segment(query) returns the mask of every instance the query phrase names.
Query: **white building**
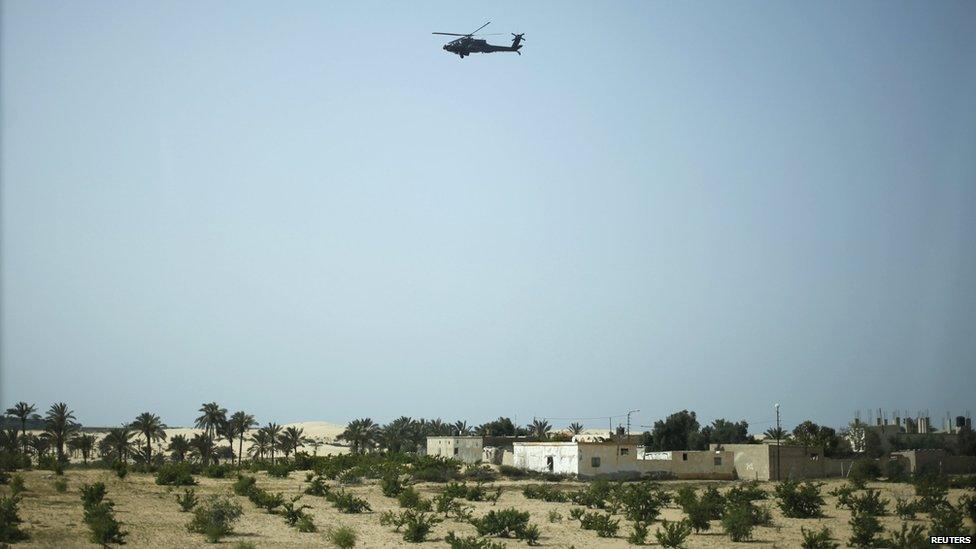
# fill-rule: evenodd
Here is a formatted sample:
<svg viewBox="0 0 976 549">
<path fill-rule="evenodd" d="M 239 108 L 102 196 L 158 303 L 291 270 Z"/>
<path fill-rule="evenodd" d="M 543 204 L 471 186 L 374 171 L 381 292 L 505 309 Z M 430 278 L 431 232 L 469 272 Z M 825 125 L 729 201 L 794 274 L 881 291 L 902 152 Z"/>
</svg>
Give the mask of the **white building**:
<svg viewBox="0 0 976 549">
<path fill-rule="evenodd" d="M 459 460 L 466 463 L 477 463 L 483 459 L 483 438 L 479 436 L 441 436 L 437 437 L 427 437 L 427 455 L 436 456 Z"/>
</svg>

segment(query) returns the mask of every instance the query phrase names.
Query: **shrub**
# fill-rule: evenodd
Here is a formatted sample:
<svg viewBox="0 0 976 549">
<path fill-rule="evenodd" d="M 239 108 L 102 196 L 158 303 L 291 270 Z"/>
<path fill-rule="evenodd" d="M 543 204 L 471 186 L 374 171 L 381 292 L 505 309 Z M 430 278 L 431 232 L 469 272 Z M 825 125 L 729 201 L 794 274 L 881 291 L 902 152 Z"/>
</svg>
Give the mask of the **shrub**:
<svg viewBox="0 0 976 549">
<path fill-rule="evenodd" d="M 733 542 L 737 542 L 749 540 L 754 526 L 754 521 L 753 512 L 750 508 L 751 504 L 745 503 L 736 503 L 728 506 L 725 510 L 721 522 L 725 533 L 728 534 Z"/>
<path fill-rule="evenodd" d="M 403 513 L 401 522 L 404 527 L 403 538 L 406 542 L 416 543 L 425 541 L 427 536 L 434 525 L 441 521 L 437 516 L 422 511 L 418 512 L 412 510 L 408 510 Z"/>
<path fill-rule="evenodd" d="M 884 516 L 887 511 L 887 507 L 888 500 L 880 498 L 880 492 L 876 490 L 868 490 L 860 496 L 852 496 L 850 499 L 850 508 L 853 513 L 858 514 L 868 514 L 874 516 Z"/>
<path fill-rule="evenodd" d="M 585 506 L 589 508 L 597 508 L 601 509 L 605 508 L 609 500 L 612 496 L 613 488 L 607 480 L 599 479 L 590 483 L 588 487 L 570 494 L 570 499 L 576 504 Z"/>
<path fill-rule="evenodd" d="M 768 499 L 768 493 L 760 487 L 759 483 L 755 481 L 751 481 L 740 485 L 735 486 L 728 491 L 725 496 L 726 500 L 732 503 L 751 502 Z"/>
<path fill-rule="evenodd" d="M 105 500 L 86 508 L 84 515 L 84 521 L 88 524 L 90 531 L 89 540 L 94 543 L 105 546 L 111 543 L 123 544 L 127 533 L 121 530 L 121 523 L 116 520 L 114 516 L 114 506 L 111 501 Z"/>
<path fill-rule="evenodd" d="M 473 480 L 477 482 L 487 482 L 497 480 L 498 475 L 491 467 L 484 465 L 479 466 L 470 466 L 465 470 L 464 475 L 465 478 Z"/>
<path fill-rule="evenodd" d="M 399 475 L 395 473 L 391 473 L 382 478 L 380 484 L 383 495 L 387 497 L 396 497 L 405 489 L 404 485 L 400 479 Z"/>
<path fill-rule="evenodd" d="M 776 486 L 775 491 L 779 500 L 778 504 L 785 516 L 792 518 L 810 518 L 822 516 L 821 507 L 825 504 L 820 492 L 820 484 L 805 482 L 801 484 L 794 481 L 787 481 Z"/>
<path fill-rule="evenodd" d="M 285 501 L 282 492 L 272 493 L 259 489 L 254 489 L 249 497 L 254 504 L 261 508 L 265 509 L 267 513 L 271 514 L 274 513 L 277 508 L 282 506 Z"/>
<path fill-rule="evenodd" d="M 854 485 L 847 483 L 836 488 L 828 493 L 838 499 L 838 506 L 842 508 L 851 509 L 852 501 L 852 497 L 858 489 Z"/>
<path fill-rule="evenodd" d="M 648 533 L 648 525 L 642 522 L 634 522 L 632 533 L 629 534 L 627 539 L 628 543 L 635 545 L 645 545 Z"/>
<path fill-rule="evenodd" d="M 371 511 L 371 508 L 367 501 L 344 491 L 338 491 L 333 494 L 332 499 L 334 507 L 343 513 L 352 514 L 357 514 L 366 511 Z"/>
<path fill-rule="evenodd" d="M 424 500 L 416 489 L 412 487 L 408 487 L 401 491 L 397 498 L 399 505 L 404 508 L 415 509 L 422 511 L 431 511 L 431 505 L 430 501 Z"/>
<path fill-rule="evenodd" d="M 903 520 L 911 520 L 915 519 L 918 508 L 918 503 L 913 500 L 907 500 L 900 497 L 896 497 L 895 506 L 895 512 L 897 516 Z"/>
<path fill-rule="evenodd" d="M 308 487 L 304 490 L 304 494 L 321 497 L 325 496 L 329 493 L 330 489 L 325 483 L 324 477 L 317 475 L 310 479 Z"/>
<path fill-rule="evenodd" d="M 904 482 L 907 478 L 907 472 L 905 466 L 901 461 L 894 459 L 890 459 L 885 463 L 884 470 L 884 477 L 890 482 Z"/>
<path fill-rule="evenodd" d="M 86 509 L 97 504 L 102 502 L 106 493 L 106 489 L 104 483 L 100 482 L 95 482 L 97 483 L 83 485 L 80 491 L 83 504 L 83 507 Z"/>
<path fill-rule="evenodd" d="M 849 522 L 852 529 L 852 534 L 847 543 L 852 547 L 869 548 L 878 547 L 880 541 L 877 537 L 883 530 L 876 516 L 866 514 L 853 514 Z"/>
<path fill-rule="evenodd" d="M 529 499 L 536 499 L 548 502 L 564 502 L 568 499 L 565 493 L 554 488 L 552 486 L 543 484 L 544 485 L 532 485 L 526 486 L 523 490 L 523 495 Z"/>
<path fill-rule="evenodd" d="M 473 536 L 463 537 L 465 538 L 458 537 L 453 531 L 448 533 L 444 541 L 449 544 L 451 549 L 506 549 L 503 544 L 493 542 L 489 540 L 483 539 Z"/>
<path fill-rule="evenodd" d="M 124 463 L 120 461 L 116 461 L 112 466 L 112 468 L 119 479 L 124 479 L 128 474 L 129 470 L 128 466 Z"/>
<path fill-rule="evenodd" d="M 354 468 L 343 472 L 336 478 L 340 485 L 358 485 L 362 484 L 362 476 L 358 468 Z"/>
<path fill-rule="evenodd" d="M 242 516 L 242 510 L 240 505 L 223 496 L 211 495 L 193 510 L 193 518 L 187 526 L 188 531 L 203 534 L 210 543 L 217 543 L 221 538 L 233 532 L 232 524 Z"/>
<path fill-rule="evenodd" d="M 948 482 L 945 477 L 936 473 L 923 472 L 915 477 L 914 482 L 914 488 L 916 496 L 918 497 L 917 510 L 923 512 L 931 512 L 937 508 L 947 503 L 948 489 Z"/>
<path fill-rule="evenodd" d="M 291 465 L 286 462 L 279 462 L 273 465 L 272 465 L 267 468 L 267 474 L 274 477 L 281 478 L 287 478 L 290 472 L 293 470 Z"/>
<path fill-rule="evenodd" d="M 290 526 L 296 526 L 302 518 L 307 516 L 303 511 L 312 507 L 305 505 L 300 505 L 296 506 L 297 501 L 303 496 L 299 495 L 292 498 L 290 501 L 282 503 L 282 509 L 281 513 L 284 518 L 286 523 Z"/>
<path fill-rule="evenodd" d="M 178 494 L 176 496 L 176 500 L 180 507 L 182 512 L 190 512 L 198 503 L 198 499 L 193 488 L 186 489 L 182 495 Z"/>
<path fill-rule="evenodd" d="M 930 512 L 931 523 L 930 528 L 930 536 L 951 536 L 963 532 L 963 515 L 962 511 L 947 503 L 946 504 L 938 506 Z"/>
<path fill-rule="evenodd" d="M 595 512 L 583 514 L 579 518 L 582 529 L 595 531 L 599 537 L 614 537 L 619 529 L 619 520 L 613 520 L 611 515 Z"/>
<path fill-rule="evenodd" d="M 316 532 L 317 528 L 314 523 L 312 517 L 304 513 L 299 519 L 297 523 L 296 527 L 299 532 L 305 533 L 309 533 Z"/>
<path fill-rule="evenodd" d="M 236 495 L 247 497 L 256 487 L 256 477 L 250 476 L 238 475 L 237 479 L 232 486 L 233 491 Z"/>
<path fill-rule="evenodd" d="M 18 474 L 14 474 L 11 478 L 9 485 L 10 485 L 11 493 L 14 497 L 26 490 L 24 480 L 22 476 Z"/>
<path fill-rule="evenodd" d="M 19 511 L 18 507 L 20 500 L 19 496 L 14 495 L 9 497 L 4 496 L 0 497 L 0 543 L 4 544 L 9 543 L 15 543 L 29 538 L 28 534 L 20 529 L 19 525 L 23 522 L 19 515 Z"/>
<path fill-rule="evenodd" d="M 808 530 L 801 526 L 801 532 L 803 539 L 801 546 L 804 549 L 835 549 L 839 547 L 839 544 L 833 541 L 832 534 L 828 527 L 824 527 L 820 530 Z"/>
<path fill-rule="evenodd" d="M 863 483 L 869 481 L 875 481 L 882 474 L 878 463 L 873 460 L 867 459 L 861 459 L 854 462 L 849 472 L 848 478 L 857 483 Z"/>
<path fill-rule="evenodd" d="M 969 474 L 971 475 L 962 475 L 950 477 L 947 481 L 948 488 L 961 489 L 971 489 L 976 490 L 976 475 Z"/>
<path fill-rule="evenodd" d="M 655 537 L 661 546 L 668 548 L 677 548 L 682 547 L 687 537 L 691 534 L 692 528 L 686 521 L 670 522 L 664 520 L 661 526 L 655 533 Z"/>
<path fill-rule="evenodd" d="M 649 523 L 655 520 L 659 514 L 661 508 L 670 502 L 671 498 L 669 493 L 659 489 L 651 483 L 647 482 L 627 485 L 618 489 L 615 494 L 616 500 L 622 506 L 626 519 L 638 522 Z"/>
<path fill-rule="evenodd" d="M 458 478 L 461 462 L 456 460 L 435 456 L 428 456 L 420 457 L 413 465 L 412 470 L 412 476 L 416 479 L 422 481 L 444 483 Z"/>
<path fill-rule="evenodd" d="M 350 526 L 341 526 L 329 529 L 326 535 L 327 539 L 336 547 L 342 549 L 348 549 L 355 546 L 357 538 L 356 532 Z"/>
<path fill-rule="evenodd" d="M 697 500 L 686 504 L 683 509 L 687 516 L 688 523 L 696 533 L 707 531 L 711 528 L 712 513 L 710 508 Z"/>
<path fill-rule="evenodd" d="M 548 512 L 548 522 L 552 523 L 562 522 L 563 517 L 559 511 L 555 509 L 553 509 Z"/>
<path fill-rule="evenodd" d="M 200 473 L 203 477 L 221 479 L 225 478 L 235 470 L 233 465 L 229 464 L 211 464 L 201 470 Z"/>
<path fill-rule="evenodd" d="M 53 483 L 54 489 L 55 487 L 56 492 L 61 493 L 65 493 L 68 488 L 68 483 L 66 479 L 62 477 L 58 477 Z"/>
<path fill-rule="evenodd" d="M 976 523 L 976 496 L 972 495 L 967 495 L 959 498 L 958 504 L 960 507 L 972 522 Z"/>
<path fill-rule="evenodd" d="M 528 475 L 527 471 L 522 469 L 507 465 L 500 465 L 499 470 L 500 474 L 509 478 L 515 479 L 522 478 Z"/>
<path fill-rule="evenodd" d="M 493 510 L 480 519 L 472 519 L 471 522 L 475 527 L 479 535 L 484 536 L 511 537 L 521 538 L 529 524 L 528 523 L 530 517 L 528 512 L 521 512 L 514 508 L 499 510 Z"/>
<path fill-rule="evenodd" d="M 451 516 L 454 520 L 464 522 L 469 521 L 473 510 L 471 506 L 465 505 L 451 496 L 450 494 L 443 493 L 434 498 L 435 510 L 439 513 L 443 513 L 445 517 Z"/>
<path fill-rule="evenodd" d="M 155 483 L 159 485 L 184 486 L 196 485 L 196 480 L 192 477 L 190 465 L 187 463 L 168 463 L 161 466 L 156 474 Z"/>
<path fill-rule="evenodd" d="M 890 549 L 919 549 L 931 546 L 929 538 L 925 533 L 924 529 L 921 525 L 915 524 L 910 529 L 906 523 L 902 523 L 901 530 L 892 532 L 887 539 L 883 541 L 883 547 Z"/>
<path fill-rule="evenodd" d="M 517 533 L 517 538 L 526 541 L 527 545 L 532 546 L 538 545 L 538 541 L 541 535 L 541 533 L 537 525 L 533 524 L 528 524 L 521 531 Z"/>
</svg>

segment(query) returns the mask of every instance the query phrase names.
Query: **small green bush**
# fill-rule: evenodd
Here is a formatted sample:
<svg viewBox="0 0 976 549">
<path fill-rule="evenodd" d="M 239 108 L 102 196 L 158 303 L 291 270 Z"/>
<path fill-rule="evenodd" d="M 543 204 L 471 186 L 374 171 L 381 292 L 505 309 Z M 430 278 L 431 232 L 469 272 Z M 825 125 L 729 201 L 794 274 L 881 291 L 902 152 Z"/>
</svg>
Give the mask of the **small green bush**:
<svg viewBox="0 0 976 549">
<path fill-rule="evenodd" d="M 256 488 L 256 477 L 250 476 L 238 475 L 237 479 L 232 486 L 233 491 L 236 495 L 241 496 L 248 497 L 252 490 Z"/>
<path fill-rule="evenodd" d="M 976 495 L 965 495 L 959 499 L 958 504 L 959 506 L 972 522 L 976 523 Z"/>
<path fill-rule="evenodd" d="M 737 542 L 746 541 L 750 539 L 755 524 L 753 514 L 749 503 L 730 504 L 724 511 L 721 523 L 726 534 L 728 534 L 733 542 Z"/>
<path fill-rule="evenodd" d="M 356 546 L 357 534 L 350 526 L 338 526 L 327 531 L 326 537 L 332 545 L 340 549 L 348 549 Z"/>
<path fill-rule="evenodd" d="M 449 545 L 451 549 L 505 549 L 505 545 L 473 536 L 469 536 L 462 538 L 458 536 L 453 531 L 448 533 L 444 541 Z"/>
<path fill-rule="evenodd" d="M 751 502 L 768 499 L 768 493 L 755 481 L 750 481 L 733 487 L 726 493 L 725 498 L 728 502 L 734 503 Z"/>
<path fill-rule="evenodd" d="M 401 507 L 410 509 L 414 509 L 422 511 L 431 511 L 431 502 L 422 498 L 418 491 L 412 487 L 404 488 L 397 497 L 398 502 Z"/>
<path fill-rule="evenodd" d="M 267 470 L 268 475 L 279 478 L 287 478 L 292 470 L 292 466 L 286 462 L 279 462 L 275 464 L 268 467 Z"/>
<path fill-rule="evenodd" d="M 649 523 L 657 519 L 661 509 L 671 501 L 671 494 L 659 488 L 649 481 L 621 486 L 613 492 L 614 501 L 620 505 L 626 518 L 631 521 Z"/>
<path fill-rule="evenodd" d="M 888 538 L 884 540 L 881 546 L 890 549 L 919 549 L 931 547 L 930 539 L 926 534 L 923 526 L 917 524 L 913 525 L 909 528 L 907 523 L 902 523 L 901 529 L 891 532 Z"/>
<path fill-rule="evenodd" d="M 557 509 L 553 509 L 548 512 L 548 521 L 551 523 L 557 523 L 562 521 L 563 517 L 561 513 Z"/>
<path fill-rule="evenodd" d="M 68 481 L 62 477 L 57 477 L 53 483 L 56 492 L 63 493 L 67 492 L 68 488 Z"/>
<path fill-rule="evenodd" d="M 276 493 L 272 493 L 259 489 L 252 490 L 250 498 L 253 503 L 259 507 L 264 509 L 268 514 L 273 514 L 277 508 L 281 507 L 285 502 L 284 495 L 280 492 Z"/>
<path fill-rule="evenodd" d="M 196 484 L 196 480 L 192 477 L 190 464 L 186 463 L 166 463 L 159 468 L 156 474 L 155 483 L 158 485 L 183 486 L 190 486 Z"/>
<path fill-rule="evenodd" d="M 405 487 L 398 474 L 394 472 L 387 475 L 382 478 L 380 484 L 383 495 L 387 497 L 396 497 L 403 491 Z"/>
<path fill-rule="evenodd" d="M 801 484 L 794 481 L 785 481 L 776 486 L 775 490 L 778 500 L 778 504 L 785 516 L 792 518 L 812 518 L 822 516 L 821 508 L 825 504 L 820 492 L 820 484 L 807 481 Z"/>
<path fill-rule="evenodd" d="M 912 520 L 916 518 L 916 514 L 918 511 L 918 503 L 914 500 L 908 500 L 900 497 L 896 497 L 895 506 L 895 514 L 903 520 Z"/>
<path fill-rule="evenodd" d="M 194 489 L 190 488 L 191 489 L 186 489 L 182 495 L 178 494 L 176 496 L 176 500 L 180 507 L 182 512 L 190 512 L 199 502 Z"/>
<path fill-rule="evenodd" d="M 90 534 L 89 538 L 91 542 L 104 546 L 110 543 L 123 544 L 127 533 L 121 530 L 122 524 L 114 518 L 114 506 L 112 502 L 104 499 L 103 501 L 87 508 L 84 514 L 84 520 L 88 525 L 90 530 Z"/>
<path fill-rule="evenodd" d="M 819 530 L 808 530 L 801 526 L 801 532 L 803 539 L 801 546 L 804 549 L 836 549 L 840 545 L 834 541 L 830 529 L 825 527 Z"/>
<path fill-rule="evenodd" d="M 317 475 L 309 481 L 309 486 L 304 491 L 305 494 L 314 496 L 323 497 L 329 493 L 330 489 L 326 484 L 324 477 L 320 475 Z"/>
<path fill-rule="evenodd" d="M 497 479 L 498 475 L 492 468 L 486 465 L 481 465 L 479 466 L 470 466 L 465 470 L 464 475 L 465 478 L 479 482 L 490 482 Z"/>
<path fill-rule="evenodd" d="M 129 468 L 127 464 L 120 461 L 116 461 L 112 466 L 112 468 L 119 479 L 125 479 L 129 472 Z"/>
<path fill-rule="evenodd" d="M 211 464 L 201 470 L 200 473 L 203 477 L 221 479 L 226 478 L 235 471 L 235 467 L 231 464 L 225 464 Z"/>
<path fill-rule="evenodd" d="M 606 508 L 612 497 L 616 488 L 604 479 L 599 479 L 592 482 L 584 489 L 571 493 L 570 498 L 573 503 L 590 508 L 602 509 Z"/>
<path fill-rule="evenodd" d="M 25 483 L 23 478 L 20 474 L 16 474 L 11 477 L 11 479 L 9 483 L 12 495 L 16 496 L 26 491 Z"/>
<path fill-rule="evenodd" d="M 403 539 L 408 542 L 417 543 L 425 541 L 427 536 L 432 529 L 434 525 L 442 520 L 428 512 L 408 510 L 404 512 L 403 528 L 404 526 Z"/>
<path fill-rule="evenodd" d="M 847 543 L 852 547 L 865 548 L 874 548 L 879 547 L 880 540 L 877 535 L 883 531 L 877 517 L 869 514 L 854 514 L 849 521 L 852 530 L 852 534 Z"/>
<path fill-rule="evenodd" d="M 838 506 L 850 510 L 852 503 L 852 498 L 858 489 L 853 484 L 847 483 L 827 492 L 832 496 L 836 497 L 838 500 Z"/>
<path fill-rule="evenodd" d="M 582 529 L 595 531 L 599 537 L 615 537 L 619 528 L 619 520 L 614 520 L 608 512 L 607 514 L 595 512 L 586 513 L 579 517 Z"/>
<path fill-rule="evenodd" d="M 634 522 L 632 532 L 629 534 L 627 539 L 628 543 L 635 545 L 643 545 L 646 543 L 648 532 L 648 525 L 642 522 Z"/>
<path fill-rule="evenodd" d="M 97 504 L 102 502 L 106 493 L 106 488 L 104 483 L 100 482 L 95 482 L 97 483 L 83 485 L 80 490 L 83 507 L 86 509 Z"/>
<path fill-rule="evenodd" d="M 512 479 L 516 479 L 523 478 L 528 476 L 528 471 L 522 469 L 507 465 L 500 465 L 499 470 L 500 474 L 504 476 Z"/>
<path fill-rule="evenodd" d="M 290 526 L 296 526 L 301 519 L 307 516 L 304 510 L 306 509 L 310 509 L 311 507 L 307 505 L 296 505 L 298 500 L 303 496 L 299 495 L 294 497 L 289 501 L 282 503 L 282 507 L 281 514 L 284 518 L 286 523 Z"/>
<path fill-rule="evenodd" d="M 655 533 L 655 537 L 660 545 L 667 548 L 681 548 L 693 529 L 686 521 L 672 522 L 665 521 L 662 522 L 661 526 Z"/>
<path fill-rule="evenodd" d="M 9 497 L 4 496 L 0 497 L 0 543 L 15 543 L 19 541 L 27 540 L 29 537 L 25 531 L 21 530 L 19 525 L 23 522 L 19 515 L 19 511 L 18 507 L 20 500 L 20 496 L 14 495 Z"/>
<path fill-rule="evenodd" d="M 343 513 L 352 514 L 356 514 L 372 510 L 369 504 L 366 500 L 357 497 L 352 494 L 340 490 L 333 493 L 332 500 L 334 507 Z"/>
<path fill-rule="evenodd" d="M 297 530 L 302 533 L 312 533 L 317 531 L 317 528 L 313 521 L 312 517 L 304 513 L 298 520 L 296 526 Z"/>
<path fill-rule="evenodd" d="M 187 526 L 188 531 L 203 534 L 208 542 L 215 543 L 225 536 L 233 532 L 233 523 L 239 519 L 243 514 L 241 506 L 224 496 L 211 495 L 193 510 L 193 518 Z"/>
<path fill-rule="evenodd" d="M 930 526 L 930 536 L 938 536 L 957 535 L 957 533 L 963 532 L 963 514 L 961 510 L 956 508 L 946 503 L 937 507 L 930 512 L 931 523 Z"/>
<path fill-rule="evenodd" d="M 471 522 L 475 527 L 479 535 L 484 536 L 509 537 L 523 538 L 529 525 L 529 520 L 530 516 L 528 512 L 521 512 L 514 508 L 508 508 L 501 510 L 492 510 L 482 518 L 478 519 L 471 519 Z"/>
<path fill-rule="evenodd" d="M 850 499 L 850 508 L 853 513 L 858 514 L 869 514 L 873 516 L 884 516 L 887 512 L 887 506 L 888 500 L 880 497 L 880 491 L 870 489 L 858 496 L 852 496 Z"/>
<path fill-rule="evenodd" d="M 937 473 L 927 472 L 923 472 L 913 479 L 915 494 L 918 498 L 916 507 L 917 511 L 931 513 L 937 508 L 946 504 L 948 495 L 948 480 L 944 476 Z"/>
</svg>

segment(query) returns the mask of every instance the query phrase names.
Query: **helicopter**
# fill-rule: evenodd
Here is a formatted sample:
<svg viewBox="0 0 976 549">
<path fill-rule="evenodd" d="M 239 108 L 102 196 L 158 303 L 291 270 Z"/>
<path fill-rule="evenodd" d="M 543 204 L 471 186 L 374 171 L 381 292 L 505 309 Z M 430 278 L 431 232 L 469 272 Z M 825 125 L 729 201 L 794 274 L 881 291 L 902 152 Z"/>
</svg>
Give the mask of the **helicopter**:
<svg viewBox="0 0 976 549">
<path fill-rule="evenodd" d="M 443 50 L 459 55 L 461 59 L 472 53 L 514 52 L 520 55 L 521 44 L 524 40 L 524 34 L 519 34 L 511 33 L 513 38 L 511 46 L 501 46 L 488 44 L 486 40 L 474 38 L 475 34 L 491 23 L 489 21 L 471 33 L 465 34 L 437 32 L 431 34 L 438 35 L 459 36 L 460 38 L 454 40 L 443 46 Z M 485 35 L 490 36 L 501 34 L 499 33 Z"/>
</svg>

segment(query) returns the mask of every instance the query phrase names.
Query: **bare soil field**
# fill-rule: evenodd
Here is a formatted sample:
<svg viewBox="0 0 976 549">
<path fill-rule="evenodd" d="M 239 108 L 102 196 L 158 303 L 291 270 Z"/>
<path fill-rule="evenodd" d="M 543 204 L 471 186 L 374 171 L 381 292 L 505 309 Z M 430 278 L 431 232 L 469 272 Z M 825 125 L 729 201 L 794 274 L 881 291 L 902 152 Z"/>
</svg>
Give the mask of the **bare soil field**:
<svg viewBox="0 0 976 549">
<path fill-rule="evenodd" d="M 183 488 L 157 486 L 151 474 L 131 473 L 122 481 L 112 471 L 70 469 L 64 474 L 69 484 L 67 492 L 59 494 L 54 487 L 55 475 L 49 471 L 21 471 L 26 487 L 20 509 L 23 527 L 30 535 L 30 540 L 17 545 L 27 547 L 90 547 L 78 489 L 85 483 L 104 482 L 107 488 L 107 497 L 115 502 L 117 516 L 128 533 L 127 545 L 133 547 L 212 547 L 201 535 L 188 533 L 186 527 L 191 515 L 181 512 L 174 498 Z M 379 517 L 384 510 L 400 511 L 396 499 L 384 497 L 377 483 L 370 481 L 347 489 L 369 501 L 373 511 L 362 514 L 341 514 L 323 498 L 305 495 L 300 502 L 308 505 L 319 533 L 301 533 L 286 524 L 281 516 L 268 514 L 232 492 L 233 479 L 210 479 L 200 477 L 196 489 L 197 495 L 226 494 L 243 507 L 244 515 L 235 525 L 235 532 L 220 543 L 230 548 L 240 541 L 252 542 L 256 547 L 330 547 L 324 532 L 331 527 L 346 525 L 357 531 L 359 547 L 415 547 L 419 545 L 405 542 L 390 526 L 380 526 Z M 505 480 L 488 484 L 504 490 L 498 503 L 473 502 L 474 516 L 481 516 L 493 508 L 513 507 L 531 513 L 531 521 L 541 529 L 540 545 L 544 547 L 609 548 L 631 547 L 625 540 L 632 527 L 622 516 L 618 538 L 598 538 L 594 532 L 582 530 L 578 521 L 569 518 L 573 503 L 551 503 L 524 498 L 523 487 L 538 481 Z M 800 527 L 812 528 L 829 527 L 837 540 L 843 544 L 851 534 L 848 524 L 850 512 L 837 506 L 837 500 L 826 492 L 842 483 L 838 479 L 824 482 L 825 517 L 816 519 L 793 519 L 784 517 L 772 499 L 762 503 L 773 511 L 773 527 L 756 527 L 752 541 L 745 545 L 756 547 L 798 547 L 802 539 Z M 266 473 L 256 473 L 259 487 L 291 496 L 301 493 L 306 473 L 295 471 L 286 479 L 269 477 Z M 723 547 L 744 545 L 731 542 L 716 521 L 709 533 L 691 534 L 686 547 Z M 473 525 L 448 520 L 435 526 L 426 546 L 445 547 L 444 538 L 451 530 L 463 536 L 476 534 Z M 909 497 L 913 495 L 912 485 L 876 482 L 868 485 L 881 491 L 892 509 L 895 496 Z M 426 498 L 436 495 L 444 485 L 424 483 L 415 486 Z M 663 510 L 661 519 L 681 520 L 683 512 L 673 505 Z M 894 516 L 880 518 L 886 530 L 899 529 L 902 521 Z M 495 539 L 511 547 L 525 546 L 524 542 L 508 539 Z M 584 483 L 562 482 L 555 485 L 566 489 L 577 488 Z M 562 520 L 550 523 L 549 514 L 552 509 L 562 514 Z M 949 499 L 955 503 L 965 490 L 951 490 Z M 683 483 L 677 481 L 661 483 L 666 488 L 674 490 Z M 735 482 L 714 482 L 724 492 Z M 657 545 L 652 536 L 658 525 L 651 525 L 648 543 Z M 927 527 L 928 517 L 921 513 L 917 522 Z M 10 493 L 10 485 L 0 487 L 4 496 Z M 772 483 L 765 483 L 762 488 L 772 492 Z"/>
</svg>

